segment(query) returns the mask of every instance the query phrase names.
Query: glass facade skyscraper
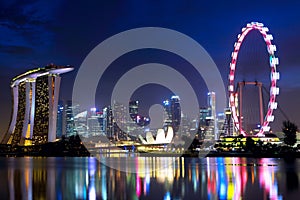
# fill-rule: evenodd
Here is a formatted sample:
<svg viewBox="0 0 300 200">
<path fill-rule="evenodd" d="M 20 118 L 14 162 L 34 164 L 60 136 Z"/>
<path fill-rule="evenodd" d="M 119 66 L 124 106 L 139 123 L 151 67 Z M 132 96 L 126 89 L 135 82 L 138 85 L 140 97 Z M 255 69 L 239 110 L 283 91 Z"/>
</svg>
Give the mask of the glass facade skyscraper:
<svg viewBox="0 0 300 200">
<path fill-rule="evenodd" d="M 65 118 L 65 112 L 64 105 L 63 101 L 59 101 L 58 103 L 57 118 L 57 123 L 56 136 L 57 138 L 61 138 L 64 134 L 65 136 L 65 129 L 64 131 L 65 122 L 64 124 Z"/>
<path fill-rule="evenodd" d="M 168 99 L 163 102 L 164 112 L 165 110 L 164 125 L 166 127 L 171 126 L 173 129 L 174 133 L 178 132 L 180 126 L 181 118 L 181 113 L 180 100 L 178 96 L 172 96 L 171 99 Z"/>
<path fill-rule="evenodd" d="M 209 92 L 207 96 L 208 98 L 208 106 L 210 121 L 211 119 L 210 125 L 213 130 L 214 139 L 217 140 L 218 138 L 218 130 L 217 126 L 216 109 L 216 96 L 215 92 Z"/>
<path fill-rule="evenodd" d="M 74 113 L 72 112 L 76 109 L 73 109 L 73 107 L 77 106 L 72 104 L 74 103 L 70 100 L 68 100 L 65 106 L 66 123 L 66 128 L 65 126 L 66 132 L 66 136 L 70 136 L 75 134 L 76 129 L 75 127 L 75 123 L 74 116 L 78 113 Z"/>
</svg>

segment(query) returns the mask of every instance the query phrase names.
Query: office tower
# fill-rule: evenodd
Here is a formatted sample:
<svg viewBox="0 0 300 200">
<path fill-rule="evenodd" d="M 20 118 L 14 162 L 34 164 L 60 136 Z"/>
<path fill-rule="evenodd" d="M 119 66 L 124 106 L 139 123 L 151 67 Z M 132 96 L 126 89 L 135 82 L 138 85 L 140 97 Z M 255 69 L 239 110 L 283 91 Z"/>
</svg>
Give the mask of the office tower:
<svg viewBox="0 0 300 200">
<path fill-rule="evenodd" d="M 68 100 L 65 106 L 66 118 L 66 136 L 69 136 L 74 135 L 75 130 L 75 126 L 74 115 L 76 114 L 73 114 L 73 104 L 71 100 Z"/>
<path fill-rule="evenodd" d="M 206 108 L 202 107 L 201 109 L 200 107 L 199 123 L 198 129 L 198 133 L 199 139 L 204 140 L 206 136 L 206 134 L 208 130 L 210 120 L 208 118 L 209 114 L 209 110 Z"/>
<path fill-rule="evenodd" d="M 106 135 L 106 129 L 107 123 L 106 119 L 107 120 L 106 114 L 103 109 L 102 112 L 97 113 L 99 126 L 100 128 L 100 135 Z"/>
<path fill-rule="evenodd" d="M 213 121 L 214 120 L 216 119 L 216 97 L 214 92 L 209 92 L 207 97 L 208 99 L 207 103 L 208 105 L 209 115 Z"/>
<path fill-rule="evenodd" d="M 216 112 L 216 97 L 214 92 L 209 92 L 207 96 L 207 108 L 204 107 L 200 108 L 200 115 L 198 131 L 199 137 L 201 139 L 217 140 L 219 136 L 218 134 L 218 130 Z"/>
<path fill-rule="evenodd" d="M 137 101 L 130 101 L 129 104 L 129 113 L 132 120 L 129 122 L 128 123 L 128 133 L 133 132 L 131 131 L 135 132 L 135 131 L 140 128 L 135 125 L 142 127 L 146 126 L 150 124 L 150 120 L 149 117 L 142 116 L 139 114 L 138 113 L 139 105 L 139 101 L 135 100 Z M 141 129 L 140 130 L 141 132 Z"/>
<path fill-rule="evenodd" d="M 129 121 L 126 128 L 127 133 L 131 135 L 137 135 L 142 133 L 143 132 L 142 129 L 137 126 L 138 125 L 140 125 L 141 120 L 140 122 L 141 117 L 138 114 L 139 105 L 139 101 L 135 100 L 136 101 L 130 101 L 129 104 L 129 114 L 131 119 Z"/>
<path fill-rule="evenodd" d="M 235 135 L 234 127 L 234 123 L 232 117 L 231 109 L 229 108 L 225 108 L 224 112 L 225 116 L 224 129 L 225 132 L 224 133 L 225 135 L 229 135 L 230 136 Z"/>
<path fill-rule="evenodd" d="M 61 138 L 64 134 L 65 133 L 64 130 L 65 123 L 64 122 L 65 117 L 64 115 L 65 111 L 64 109 L 64 105 L 63 101 L 58 101 L 57 119 L 56 138 Z"/>
<path fill-rule="evenodd" d="M 103 115 L 106 116 L 106 135 L 109 139 L 113 139 L 114 137 L 114 121 L 113 112 L 111 106 L 110 106 L 103 108 Z"/>
<path fill-rule="evenodd" d="M 216 114 L 216 97 L 215 92 L 209 92 L 208 95 L 208 103 L 209 117 L 210 121 L 211 119 L 210 125 L 213 130 L 214 138 L 216 140 L 217 140 L 219 136 L 218 135 L 217 121 Z"/>
<path fill-rule="evenodd" d="M 208 121 L 209 117 L 209 110 L 206 108 L 202 107 L 201 109 L 200 107 L 200 116 L 199 116 L 200 118 L 199 123 L 199 127 L 202 127 L 209 126 L 209 119 Z"/>
<path fill-rule="evenodd" d="M 14 78 L 11 83 L 11 87 L 13 96 L 13 109 L 12 116 L 9 128 L 1 143 L 12 144 L 28 145 L 35 144 L 40 144 L 48 142 L 53 142 L 56 138 L 57 114 L 60 83 L 61 78 L 60 74 L 73 70 L 73 68 L 69 66 L 61 66 L 49 65 L 45 67 L 31 70 Z"/>
<path fill-rule="evenodd" d="M 219 136 L 224 135 L 225 135 L 226 131 L 225 130 L 225 125 L 226 117 L 225 113 L 218 113 L 217 116 L 217 126 L 218 134 Z"/>
<path fill-rule="evenodd" d="M 115 140 L 119 140 L 124 137 L 123 136 L 127 134 L 129 130 L 127 129 L 130 127 L 129 125 L 132 120 L 130 118 L 127 112 L 127 107 L 124 105 L 117 102 L 114 102 L 112 110 L 113 110 L 113 124 L 112 122 L 113 128 L 113 139 Z"/>
<path fill-rule="evenodd" d="M 171 99 L 168 99 L 163 102 L 164 112 L 165 110 L 164 125 L 166 127 L 171 126 L 173 129 L 174 133 L 178 132 L 180 125 L 181 119 L 181 115 L 180 100 L 178 96 L 172 96 Z"/>
<path fill-rule="evenodd" d="M 102 121 L 101 115 L 99 111 L 98 112 L 96 108 L 91 108 L 90 111 L 89 115 L 87 119 L 88 136 L 99 136 L 102 132 L 100 124 L 100 121 Z"/>
<path fill-rule="evenodd" d="M 129 104 L 129 113 L 131 118 L 132 118 L 135 122 L 138 114 L 139 101 L 130 101 Z"/>
<path fill-rule="evenodd" d="M 164 127 L 168 127 L 172 125 L 172 115 L 170 103 L 169 99 L 168 99 L 164 101 L 163 100 L 164 114 Z"/>
<path fill-rule="evenodd" d="M 73 119 L 69 117 L 68 118 L 68 124 L 66 128 L 67 130 L 68 128 L 69 135 L 72 135 L 77 134 L 81 136 L 88 136 L 87 119 L 87 111 L 85 111 L 79 112 L 79 105 L 77 104 L 74 105 L 76 106 L 72 105 L 71 107 L 73 110 L 73 111 L 72 115 L 69 114 L 67 115 L 74 116 Z"/>
</svg>

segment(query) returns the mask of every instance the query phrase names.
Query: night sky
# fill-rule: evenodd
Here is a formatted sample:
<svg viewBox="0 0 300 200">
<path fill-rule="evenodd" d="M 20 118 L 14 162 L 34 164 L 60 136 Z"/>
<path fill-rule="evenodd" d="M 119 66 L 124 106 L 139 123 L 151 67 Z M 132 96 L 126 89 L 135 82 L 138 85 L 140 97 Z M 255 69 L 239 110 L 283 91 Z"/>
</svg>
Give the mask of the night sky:
<svg viewBox="0 0 300 200">
<path fill-rule="evenodd" d="M 290 120 L 300 126 L 300 108 L 299 104 L 300 94 L 299 68 L 300 64 L 300 22 L 299 1 L 203 1 L 194 0 L 151 1 L 130 0 L 125 1 L 48 1 L 0 1 L 0 81 L 1 85 L 0 100 L 0 135 L 7 130 L 11 114 L 11 103 L 10 80 L 14 77 L 30 69 L 43 66 L 52 63 L 59 65 L 74 65 L 75 71 L 63 75 L 60 99 L 67 100 L 71 99 L 73 84 L 77 71 L 84 59 L 93 48 L 106 39 L 118 33 L 129 29 L 141 27 L 160 27 L 172 29 L 183 33 L 194 39 L 203 46 L 213 59 L 220 71 L 226 87 L 233 45 L 242 29 L 248 22 L 257 21 L 264 23 L 269 29 L 274 38 L 273 42 L 277 47 L 276 54 L 279 58 L 278 70 L 281 74 L 281 78 L 278 83 L 280 90 L 278 101 L 280 107 Z M 131 52 L 122 56 L 113 63 L 102 80 L 105 87 L 100 86 L 97 92 L 97 107 L 108 105 L 107 99 L 113 86 L 122 74 L 137 65 L 154 61 L 163 63 L 176 68 L 185 67 L 189 68 L 186 62 L 169 53 L 157 50 Z M 268 86 L 269 82 L 269 67 L 265 62 L 268 58 L 262 37 L 256 33 L 250 33 L 242 47 L 237 65 L 237 76 L 239 80 L 261 81 Z M 149 91 L 157 91 L 144 103 L 145 109 L 151 104 L 160 102 L 172 94 L 167 89 L 156 85 L 146 85 L 137 91 L 134 98 L 143 99 Z M 182 72 L 195 86 L 201 106 L 205 106 L 207 89 L 200 77 L 194 77 L 192 72 L 185 68 Z M 280 130 L 282 121 L 286 119 L 283 113 L 276 109 L 273 130 Z"/>
</svg>

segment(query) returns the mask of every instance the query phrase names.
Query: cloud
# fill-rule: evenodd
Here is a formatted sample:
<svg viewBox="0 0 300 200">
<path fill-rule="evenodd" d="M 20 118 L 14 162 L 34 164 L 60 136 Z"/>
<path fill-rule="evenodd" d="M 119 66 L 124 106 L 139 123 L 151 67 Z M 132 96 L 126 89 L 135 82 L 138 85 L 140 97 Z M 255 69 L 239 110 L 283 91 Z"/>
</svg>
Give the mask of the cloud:
<svg viewBox="0 0 300 200">
<path fill-rule="evenodd" d="M 0 21 L 2 26 L 6 26 L 8 28 L 13 29 L 17 31 L 21 31 L 29 28 L 33 25 L 38 21 L 42 21 L 36 18 L 38 11 L 32 7 L 30 3 L 34 2 L 26 2 L 22 1 L 18 2 L 16 0 L 16 2 L 6 5 L 2 5 L 6 3 L 2 3 L 1 7 L 3 8 L 1 13 L 0 14 Z"/>
<path fill-rule="evenodd" d="M 14 54 L 19 54 L 24 55 L 29 54 L 33 52 L 33 49 L 29 47 L 23 46 L 7 45 L 1 45 L 0 43 L 0 51 L 1 53 Z"/>
<path fill-rule="evenodd" d="M 29 1 L 22 1 L 4 2 L 0 2 L 0 31 L 2 39 L 5 31 L 13 34 L 4 36 L 9 39 L 10 44 L 21 44 L 19 43 L 30 45 L 51 45 L 53 32 L 53 28 L 56 10 L 60 7 L 56 1 L 51 2 L 43 1 L 36 1 L 33 0 Z M 22 41 L 19 39 L 22 38 Z"/>
</svg>

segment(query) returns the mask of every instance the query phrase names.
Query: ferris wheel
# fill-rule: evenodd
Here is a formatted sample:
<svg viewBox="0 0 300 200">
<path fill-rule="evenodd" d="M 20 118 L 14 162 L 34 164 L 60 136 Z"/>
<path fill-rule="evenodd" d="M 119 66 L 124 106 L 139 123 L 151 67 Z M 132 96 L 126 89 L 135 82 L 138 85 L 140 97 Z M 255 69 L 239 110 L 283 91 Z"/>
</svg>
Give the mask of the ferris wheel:
<svg viewBox="0 0 300 200">
<path fill-rule="evenodd" d="M 253 22 L 248 24 L 243 28 L 241 34 L 238 35 L 238 39 L 234 46 L 234 50 L 232 53 L 232 57 L 230 65 L 229 82 L 228 88 L 229 94 L 229 106 L 231 109 L 234 126 L 239 133 L 245 136 L 249 134 L 243 129 L 241 120 L 242 118 L 238 111 L 238 107 L 237 103 L 238 95 L 236 92 L 235 83 L 235 78 L 236 64 L 240 48 L 245 38 L 250 31 L 255 30 L 259 31 L 263 37 L 266 44 L 269 56 L 270 70 L 270 78 L 271 82 L 270 89 L 270 96 L 268 105 L 268 109 L 263 121 L 260 129 L 256 136 L 263 136 L 265 132 L 267 132 L 270 130 L 269 123 L 274 121 L 273 109 L 277 109 L 278 104 L 276 101 L 276 97 L 279 93 L 279 89 L 276 84 L 279 79 L 279 73 L 276 68 L 279 63 L 279 59 L 275 56 L 276 46 L 272 44 L 273 36 L 267 33 L 270 30 L 261 23 L 257 22 Z"/>
</svg>

